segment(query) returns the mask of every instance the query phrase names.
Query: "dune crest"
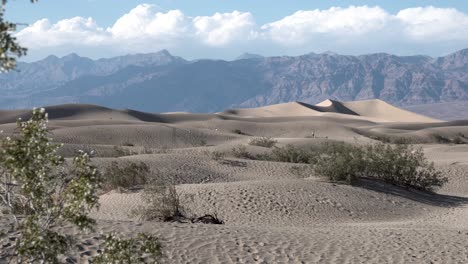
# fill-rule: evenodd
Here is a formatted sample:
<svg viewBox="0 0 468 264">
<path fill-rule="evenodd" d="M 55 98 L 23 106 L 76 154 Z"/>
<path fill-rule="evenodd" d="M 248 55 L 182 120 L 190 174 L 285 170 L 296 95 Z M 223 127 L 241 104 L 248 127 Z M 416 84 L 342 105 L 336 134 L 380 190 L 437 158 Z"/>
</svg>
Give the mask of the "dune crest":
<svg viewBox="0 0 468 264">
<path fill-rule="evenodd" d="M 294 102 L 278 104 L 255 108 L 233 109 L 222 112 L 222 114 L 233 115 L 241 117 L 281 117 L 304 116 L 336 116 L 344 118 L 355 118 L 366 119 L 379 122 L 393 122 L 416 123 L 429 123 L 440 122 L 442 121 L 404 110 L 377 99 L 361 101 L 343 102 L 328 99 L 315 105 L 311 105 L 301 102 Z"/>
</svg>

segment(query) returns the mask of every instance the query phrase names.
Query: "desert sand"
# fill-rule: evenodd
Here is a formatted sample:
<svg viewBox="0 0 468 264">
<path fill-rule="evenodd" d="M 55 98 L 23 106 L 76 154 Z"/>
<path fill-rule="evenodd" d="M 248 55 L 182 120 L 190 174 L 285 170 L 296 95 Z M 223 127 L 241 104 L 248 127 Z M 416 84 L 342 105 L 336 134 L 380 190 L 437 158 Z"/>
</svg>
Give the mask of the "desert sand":
<svg viewBox="0 0 468 264">
<path fill-rule="evenodd" d="M 434 134 L 447 138 L 468 134 L 468 121 L 445 122 L 405 111 L 378 100 L 343 102 L 328 100 L 316 105 L 295 102 L 250 109 L 233 109 L 213 114 L 170 113 L 152 114 L 129 110 L 116 110 L 90 105 L 65 105 L 46 107 L 50 120 L 49 126 L 55 142 L 65 143 L 61 153 L 70 158 L 78 149 L 95 150 L 94 162 L 100 169 L 113 162 L 143 161 L 150 167 L 152 177 L 165 177 L 173 180 L 185 206 L 194 214 L 216 214 L 225 221 L 225 225 L 175 223 L 151 221 L 141 222 L 130 213 L 142 204 L 141 191 L 111 191 L 100 196 L 101 207 L 91 214 L 98 222 L 96 233 L 77 234 L 82 244 L 69 259 L 84 264 L 90 255 L 96 254 L 100 241 L 97 234 L 101 231 L 116 231 L 128 236 L 143 231 L 157 234 L 163 243 L 164 263 L 468 263 L 468 144 L 445 144 L 434 139 Z M 382 139 L 409 139 L 424 149 L 427 156 L 449 179 L 448 183 L 434 194 L 401 188 L 371 180 L 362 180 L 355 186 L 331 183 L 309 172 L 300 174 L 294 173 L 290 167 L 307 165 L 240 159 L 228 155 L 221 161 L 211 159 L 210 151 L 229 152 L 233 146 L 245 145 L 252 154 L 270 151 L 266 148 L 248 145 L 249 139 L 258 136 L 274 137 L 280 146 L 291 144 L 301 147 L 311 146 L 333 140 L 363 143 Z M 16 118 L 27 119 L 30 111 L 0 111 L 0 127 L 6 134 L 13 132 Z M 133 152 L 131 156 L 116 157 L 111 155 L 115 145 Z M 75 232 L 65 227 L 64 232 Z M 232 133 L 237 129 L 244 134 Z"/>
</svg>

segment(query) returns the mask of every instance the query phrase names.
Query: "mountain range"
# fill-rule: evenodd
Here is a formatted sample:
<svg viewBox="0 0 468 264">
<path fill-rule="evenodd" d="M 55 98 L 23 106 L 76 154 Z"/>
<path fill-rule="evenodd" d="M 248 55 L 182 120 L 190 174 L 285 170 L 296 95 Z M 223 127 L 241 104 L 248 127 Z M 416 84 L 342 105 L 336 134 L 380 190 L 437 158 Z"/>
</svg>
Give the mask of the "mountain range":
<svg viewBox="0 0 468 264">
<path fill-rule="evenodd" d="M 128 108 L 151 112 L 185 111 L 196 112 L 216 112 L 227 108 L 254 107 L 293 101 L 300 101 L 312 104 L 328 99 L 344 101 L 379 99 L 401 107 L 410 108 L 416 104 L 420 110 L 421 105 L 468 101 L 468 48 L 443 57 L 435 58 L 424 56 L 398 56 L 382 53 L 356 56 L 340 55 L 330 52 L 319 54 L 312 53 L 294 57 L 288 56 L 266 57 L 246 53 L 232 61 L 206 59 L 190 61 L 172 55 L 166 50 L 150 54 L 138 54 L 95 60 L 71 54 L 61 58 L 50 56 L 40 61 L 28 63 L 23 62 L 19 63 L 16 71 L 0 75 L 1 108 L 6 109 L 29 108 L 35 106 L 69 103 L 90 103 L 116 108 Z"/>
</svg>

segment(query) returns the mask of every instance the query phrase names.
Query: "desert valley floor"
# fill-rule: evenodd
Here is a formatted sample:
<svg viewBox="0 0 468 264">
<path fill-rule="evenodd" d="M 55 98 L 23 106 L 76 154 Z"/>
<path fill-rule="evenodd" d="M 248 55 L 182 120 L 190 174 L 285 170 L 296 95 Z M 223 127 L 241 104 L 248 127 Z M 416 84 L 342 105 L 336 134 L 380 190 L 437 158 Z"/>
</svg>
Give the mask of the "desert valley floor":
<svg viewBox="0 0 468 264">
<path fill-rule="evenodd" d="M 64 105 L 48 107 L 50 132 L 55 142 L 65 143 L 60 154 L 70 158 L 78 149 L 95 150 L 94 162 L 100 169 L 116 161 L 123 164 L 132 161 L 144 162 L 150 167 L 152 177 L 166 177 L 172 180 L 181 196 L 181 203 L 195 214 L 216 214 L 224 221 L 225 225 L 176 223 L 137 220 L 130 212 L 142 204 L 139 190 L 106 192 L 100 197 L 101 207 L 91 215 L 99 221 L 96 233 L 78 234 L 82 245 L 70 259 L 80 263 L 86 262 L 88 256 L 95 254 L 100 242 L 96 234 L 100 231 L 118 231 L 130 235 L 143 231 L 157 234 L 161 240 L 166 263 L 468 263 L 468 143 L 468 138 L 462 137 L 463 144 L 451 144 L 438 142 L 433 135 L 448 139 L 461 135 L 468 135 L 468 120 L 447 122 L 433 119 L 402 110 L 377 100 L 344 103 L 328 100 L 315 106 L 296 102 L 251 109 L 236 109 L 214 114 L 171 113 L 153 114 L 129 110 L 116 110 L 90 105 Z M 245 145 L 250 153 L 264 153 L 271 149 L 248 145 L 250 138 L 262 136 L 273 137 L 279 146 L 290 144 L 300 147 L 312 147 L 326 141 L 373 142 L 379 139 L 407 138 L 423 148 L 426 155 L 450 180 L 434 194 L 401 188 L 371 180 L 362 180 L 353 186 L 329 182 L 305 170 L 301 173 L 294 173 L 298 167 L 307 165 L 235 158 L 228 154 L 234 146 Z M 28 119 L 29 110 L 0 111 L 0 128 L 6 134 L 14 132 L 16 118 Z M 216 161 L 210 154 L 214 151 L 225 152 L 228 156 Z M 115 146 L 130 153 L 120 157 L 114 157 Z M 64 232 L 75 232 L 65 228 Z"/>
</svg>

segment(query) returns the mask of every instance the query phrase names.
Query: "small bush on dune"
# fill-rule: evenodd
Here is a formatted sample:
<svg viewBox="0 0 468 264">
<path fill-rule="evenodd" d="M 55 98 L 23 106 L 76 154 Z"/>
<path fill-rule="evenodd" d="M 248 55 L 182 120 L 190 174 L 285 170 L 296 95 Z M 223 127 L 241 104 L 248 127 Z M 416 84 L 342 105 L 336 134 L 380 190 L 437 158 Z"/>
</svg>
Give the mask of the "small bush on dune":
<svg viewBox="0 0 468 264">
<path fill-rule="evenodd" d="M 125 239 L 120 237 L 114 232 L 104 236 L 104 248 L 102 250 L 101 254 L 94 258 L 92 263 L 98 264 L 121 263 L 158 263 L 157 261 L 162 255 L 159 239 L 155 236 L 143 233 L 139 233 L 137 237 Z"/>
<path fill-rule="evenodd" d="M 110 154 L 110 157 L 120 157 L 127 156 L 136 155 L 137 153 L 130 150 L 129 149 L 118 146 L 113 146 L 112 150 Z"/>
<path fill-rule="evenodd" d="M 320 175 L 324 176 L 333 181 L 343 181 L 349 184 L 353 184 L 358 178 L 366 175 L 366 162 L 364 152 L 361 148 L 349 144 L 341 143 L 328 143 L 323 146 L 322 152 L 317 154 L 312 161 L 312 165 L 315 172 Z"/>
<path fill-rule="evenodd" d="M 212 151 L 210 154 L 211 158 L 216 161 L 223 160 L 225 158 L 226 154 L 226 153 L 219 151 Z"/>
<path fill-rule="evenodd" d="M 0 184 L 0 204 L 3 208 L 3 216 L 9 220 L 11 225 L 8 236 L 4 232 L 0 237 L 0 242 L 3 246 L 0 255 L 1 262 L 14 263 L 59 263 L 59 256 L 69 253 L 69 249 L 77 242 L 72 234 L 66 235 L 59 231 L 65 224 L 77 227 L 82 232 L 93 228 L 95 221 L 89 217 L 90 211 L 99 206 L 99 199 L 97 192 L 101 182 L 100 174 L 95 167 L 91 165 L 91 157 L 82 151 L 73 160 L 72 169 L 65 166 L 64 158 L 58 154 L 59 144 L 53 144 L 48 136 L 47 123 L 47 115 L 44 109 L 34 109 L 30 120 L 25 122 L 18 120 L 17 124 L 19 133 L 13 137 L 7 137 L 1 141 L 0 162 L 1 179 Z M 106 241 L 101 249 L 101 254 L 90 259 L 94 263 L 132 263 L 143 254 L 151 254 L 154 263 L 159 258 L 160 246 L 156 238 L 148 235 L 141 235 L 137 238 L 130 240 L 117 240 L 111 235 Z"/>
<path fill-rule="evenodd" d="M 275 147 L 270 154 L 263 155 L 263 159 L 271 161 L 283 162 L 296 163 L 306 163 L 304 164 L 310 163 L 311 158 L 316 154 L 310 150 L 310 151 L 299 148 L 292 145 L 287 145 L 283 147 Z"/>
<path fill-rule="evenodd" d="M 142 197 L 145 204 L 145 206 L 139 208 L 132 213 L 137 216 L 142 220 L 150 221 L 148 220 L 173 221 L 183 223 L 193 223 L 216 224 L 224 224 L 224 221 L 219 218 L 216 213 L 212 214 L 208 214 L 198 217 L 191 214 L 189 216 L 189 209 L 181 204 L 180 199 L 180 195 L 177 191 L 176 187 L 171 183 L 159 180 L 153 180 L 148 184 L 146 186 Z M 188 196 L 191 197 L 193 201 L 193 195 Z"/>
<path fill-rule="evenodd" d="M 135 186 L 142 185 L 146 184 L 148 176 L 150 172 L 148 165 L 142 162 L 138 163 L 132 162 L 128 164 L 124 165 L 119 165 L 117 161 L 113 161 L 110 166 L 105 169 L 105 173 L 103 175 L 103 181 L 104 179 L 103 188 L 105 190 L 110 190 L 114 189 L 121 188 L 127 189 Z"/>
<path fill-rule="evenodd" d="M 392 145 L 380 143 L 364 146 L 355 146 L 344 143 L 332 143 L 324 146 L 323 152 L 314 159 L 312 164 L 313 168 L 317 174 L 324 176 L 334 181 L 344 181 L 351 184 L 361 177 L 369 177 L 376 178 L 395 185 L 406 187 L 410 187 L 421 190 L 430 191 L 437 187 L 441 187 L 447 180 L 440 172 L 436 170 L 433 163 L 428 162 L 423 153 L 422 149 L 416 149 L 409 145 Z"/>
<path fill-rule="evenodd" d="M 436 187 L 440 187 L 447 182 L 447 178 L 443 177 L 441 172 L 435 169 L 434 164 L 427 161 L 421 148 L 416 149 L 411 146 L 405 145 L 395 145 L 376 144 L 367 146 L 365 150 L 366 158 L 368 163 L 367 172 L 367 176 L 381 179 L 389 183 L 405 187 L 410 187 L 421 190 L 431 191 Z"/>
<path fill-rule="evenodd" d="M 248 135 L 248 134 L 244 132 L 239 129 L 236 129 L 232 130 L 232 133 L 240 135 Z"/>
<path fill-rule="evenodd" d="M 143 220 L 175 221 L 185 217 L 183 210 L 180 204 L 180 197 L 175 186 L 169 183 L 154 179 L 150 181 L 145 187 L 142 197 L 146 205 L 138 209 L 134 212 L 137 215 Z"/>
<path fill-rule="evenodd" d="M 253 138 L 249 141 L 249 145 L 259 146 L 269 148 L 273 147 L 277 142 L 277 141 L 270 137 L 255 137 L 257 138 Z"/>
<path fill-rule="evenodd" d="M 232 148 L 231 152 L 234 157 L 238 158 L 255 159 L 255 157 L 249 152 L 247 150 L 246 146 L 240 145 L 239 146 Z"/>
</svg>

